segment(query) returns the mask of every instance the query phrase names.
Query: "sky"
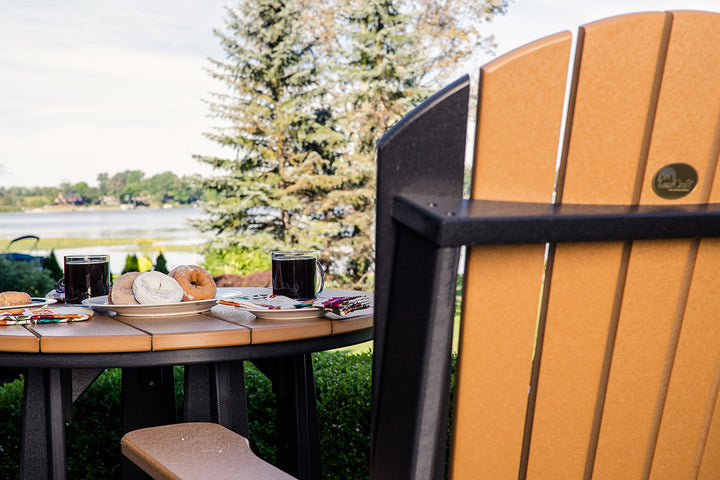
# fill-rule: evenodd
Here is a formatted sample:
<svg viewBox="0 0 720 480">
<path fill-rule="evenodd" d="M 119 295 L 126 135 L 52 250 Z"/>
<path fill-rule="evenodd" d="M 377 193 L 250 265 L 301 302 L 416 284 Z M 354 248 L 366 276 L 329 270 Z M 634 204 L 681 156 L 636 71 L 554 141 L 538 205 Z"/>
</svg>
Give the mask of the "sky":
<svg viewBox="0 0 720 480">
<path fill-rule="evenodd" d="M 127 170 L 141 170 L 148 176 L 171 170 L 178 175 L 212 174 L 208 166 L 192 158 L 193 154 L 212 155 L 224 152 L 202 135 L 215 124 L 204 101 L 211 100 L 210 93 L 222 90 L 222 85 L 208 76 L 209 59 L 223 59 L 223 53 L 213 29 L 224 27 L 224 0 L 0 0 L 0 186 L 57 186 L 64 182 L 96 185 L 99 173 L 113 174 Z M 482 27 L 485 34 L 495 36 L 498 56 L 528 42 L 564 30 L 577 31 L 577 26 L 605 17 L 631 12 L 682 9 L 720 11 L 720 0 L 511 0 L 508 12 Z M 471 72 L 494 57 L 482 55 L 463 66 Z"/>
</svg>

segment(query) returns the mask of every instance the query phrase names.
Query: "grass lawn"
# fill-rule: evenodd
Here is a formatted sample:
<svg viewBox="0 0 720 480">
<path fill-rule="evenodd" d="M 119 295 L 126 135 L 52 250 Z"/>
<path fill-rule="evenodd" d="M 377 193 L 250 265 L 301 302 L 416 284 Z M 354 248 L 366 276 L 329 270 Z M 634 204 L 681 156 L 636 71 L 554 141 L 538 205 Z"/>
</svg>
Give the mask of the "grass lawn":
<svg viewBox="0 0 720 480">
<path fill-rule="evenodd" d="M 166 251 L 185 252 L 194 252 L 198 250 L 198 244 L 185 245 L 165 244 L 165 243 L 177 240 L 169 237 L 158 237 L 154 238 L 116 238 L 98 239 L 76 238 L 43 238 L 38 241 L 37 249 L 43 251 L 69 249 L 102 246 L 131 245 L 133 244 L 150 247 L 162 245 Z"/>
</svg>

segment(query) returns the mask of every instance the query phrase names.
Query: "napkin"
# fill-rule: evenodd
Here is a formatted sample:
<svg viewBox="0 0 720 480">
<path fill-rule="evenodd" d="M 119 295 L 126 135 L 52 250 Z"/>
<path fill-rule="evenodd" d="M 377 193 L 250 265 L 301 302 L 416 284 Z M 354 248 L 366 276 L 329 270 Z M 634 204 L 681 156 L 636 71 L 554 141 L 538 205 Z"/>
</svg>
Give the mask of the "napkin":
<svg viewBox="0 0 720 480">
<path fill-rule="evenodd" d="M 85 307 L 63 306 L 46 306 L 30 308 L 13 308 L 0 310 L 0 326 L 54 323 L 77 322 L 89 319 L 93 314 L 93 310 Z"/>
<path fill-rule="evenodd" d="M 370 308 L 372 305 L 370 298 L 365 295 L 356 295 L 358 296 L 334 297 L 327 299 L 320 299 L 315 302 L 315 305 L 322 306 L 325 310 L 340 316 L 345 316 L 354 311 Z"/>
<path fill-rule="evenodd" d="M 335 314 L 341 316 L 345 316 L 352 312 L 371 307 L 371 303 L 370 298 L 366 295 L 344 296 L 305 300 L 298 300 L 283 296 L 277 295 L 258 294 L 254 295 L 241 295 L 225 299 L 218 300 L 218 303 L 232 306 L 251 311 L 256 310 L 285 310 L 310 308 L 321 309 Z"/>
</svg>

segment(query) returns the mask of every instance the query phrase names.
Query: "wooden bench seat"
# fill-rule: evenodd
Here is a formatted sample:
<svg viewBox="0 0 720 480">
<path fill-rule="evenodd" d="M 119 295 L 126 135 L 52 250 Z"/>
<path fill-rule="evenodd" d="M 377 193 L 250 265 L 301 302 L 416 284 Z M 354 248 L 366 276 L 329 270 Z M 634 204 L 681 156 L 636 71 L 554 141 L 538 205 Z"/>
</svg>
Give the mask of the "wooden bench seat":
<svg viewBox="0 0 720 480">
<path fill-rule="evenodd" d="M 253 478 L 269 480 L 290 480 L 294 478 L 281 470 L 265 462 L 252 453 L 247 439 L 215 423 L 197 422 L 154 427 L 136 430 L 125 435 L 121 443 L 122 453 L 156 480 L 202 480 L 206 479 L 223 480 L 246 478 Z"/>
</svg>

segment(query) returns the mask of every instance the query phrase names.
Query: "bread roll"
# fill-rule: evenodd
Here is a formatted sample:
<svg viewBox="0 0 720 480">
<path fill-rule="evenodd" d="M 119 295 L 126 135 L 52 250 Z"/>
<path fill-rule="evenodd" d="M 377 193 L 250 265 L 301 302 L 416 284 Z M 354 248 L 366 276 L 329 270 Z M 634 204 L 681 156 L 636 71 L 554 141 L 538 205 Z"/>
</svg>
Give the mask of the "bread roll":
<svg viewBox="0 0 720 480">
<path fill-rule="evenodd" d="M 30 295 L 24 292 L 12 291 L 8 291 L 0 293 L 0 307 L 9 306 L 26 305 L 32 302 Z"/>
</svg>

